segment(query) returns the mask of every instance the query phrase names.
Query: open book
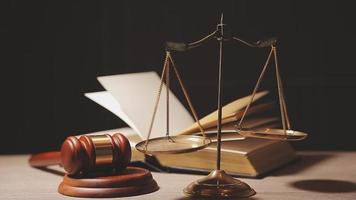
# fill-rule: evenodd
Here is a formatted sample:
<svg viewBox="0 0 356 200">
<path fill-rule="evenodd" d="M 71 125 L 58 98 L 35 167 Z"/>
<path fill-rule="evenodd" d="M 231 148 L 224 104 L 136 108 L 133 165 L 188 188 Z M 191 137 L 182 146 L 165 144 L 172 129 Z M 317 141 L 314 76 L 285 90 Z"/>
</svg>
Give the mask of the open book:
<svg viewBox="0 0 356 200">
<path fill-rule="evenodd" d="M 135 149 L 136 143 L 147 138 L 148 130 L 157 96 L 158 89 L 160 82 L 160 78 L 156 72 L 144 72 L 140 73 L 124 74 L 117 75 L 98 77 L 98 80 L 106 91 L 86 93 L 85 96 L 107 109 L 124 121 L 130 128 L 123 128 L 113 131 L 119 131 L 128 137 L 132 146 L 134 160 L 144 160 L 144 156 Z M 222 167 L 230 173 L 253 177 L 258 176 L 281 165 L 294 159 L 295 155 L 294 151 L 290 145 L 286 142 L 249 138 L 242 140 L 241 136 L 235 133 L 234 125 L 241 117 L 244 109 L 250 101 L 250 95 L 236 100 L 224 106 L 222 110 L 222 120 L 223 124 L 222 129 Z M 160 163 L 166 166 L 204 170 L 210 170 L 214 168 L 215 156 L 216 152 L 214 143 L 207 148 L 193 153 L 170 155 L 162 155 L 156 156 Z M 173 93 L 170 91 L 170 131 L 171 135 L 185 134 L 194 134 L 199 132 L 199 127 L 188 111 Z M 275 117 L 255 117 L 260 113 L 270 110 L 273 106 L 273 103 L 261 103 L 252 105 L 247 114 L 247 119 L 245 120 L 244 127 L 261 127 L 265 126 L 272 127 L 278 124 L 279 119 Z M 151 135 L 152 138 L 165 136 L 166 118 L 166 95 L 161 95 Z M 209 136 L 213 139 L 216 135 L 217 111 L 215 111 L 210 114 L 200 119 L 200 123 Z M 257 92 L 254 100 L 257 101 L 267 94 L 267 91 Z M 162 91 L 166 91 L 164 84 Z"/>
</svg>

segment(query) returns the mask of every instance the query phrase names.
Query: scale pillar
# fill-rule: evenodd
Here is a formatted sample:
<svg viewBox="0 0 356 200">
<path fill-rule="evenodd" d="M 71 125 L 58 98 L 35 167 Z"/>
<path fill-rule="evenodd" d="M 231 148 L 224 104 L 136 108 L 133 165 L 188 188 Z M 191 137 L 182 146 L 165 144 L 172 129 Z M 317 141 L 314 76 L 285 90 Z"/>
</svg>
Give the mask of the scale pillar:
<svg viewBox="0 0 356 200">
<path fill-rule="evenodd" d="M 219 43 L 219 63 L 218 67 L 219 71 L 218 80 L 218 111 L 217 134 L 217 147 L 216 166 L 216 170 L 214 170 L 207 176 L 191 183 L 183 190 L 185 194 L 192 197 L 215 198 L 246 198 L 255 195 L 256 193 L 249 185 L 239 180 L 234 178 L 226 173 L 225 171 L 220 169 L 221 159 L 221 135 L 222 113 L 222 103 L 221 99 L 222 95 L 223 59 L 223 47 L 224 41 L 228 40 L 225 35 L 224 28 L 226 26 L 223 22 L 223 13 L 220 18 L 220 22 L 217 26 L 217 39 Z"/>
</svg>

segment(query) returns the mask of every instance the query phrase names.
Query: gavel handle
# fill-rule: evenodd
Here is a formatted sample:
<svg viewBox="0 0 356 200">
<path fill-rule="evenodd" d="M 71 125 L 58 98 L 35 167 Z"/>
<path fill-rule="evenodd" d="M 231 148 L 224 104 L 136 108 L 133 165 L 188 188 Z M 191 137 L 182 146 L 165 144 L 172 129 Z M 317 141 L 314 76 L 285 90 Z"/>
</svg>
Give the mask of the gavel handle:
<svg viewBox="0 0 356 200">
<path fill-rule="evenodd" d="M 61 153 L 58 151 L 51 151 L 53 152 L 48 152 L 31 155 L 30 159 L 29 160 L 29 164 L 33 167 L 45 167 L 53 165 L 57 165 L 61 164 Z"/>
</svg>

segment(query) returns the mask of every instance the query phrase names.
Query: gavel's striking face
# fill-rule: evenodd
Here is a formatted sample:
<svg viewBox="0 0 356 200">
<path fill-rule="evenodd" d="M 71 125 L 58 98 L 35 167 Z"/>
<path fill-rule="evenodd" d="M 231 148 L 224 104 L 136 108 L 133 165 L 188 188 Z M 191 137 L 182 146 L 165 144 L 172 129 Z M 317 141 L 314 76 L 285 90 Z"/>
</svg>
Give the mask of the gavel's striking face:
<svg viewBox="0 0 356 200">
<path fill-rule="evenodd" d="M 119 133 L 112 136 L 108 135 L 85 135 L 80 137 L 79 139 L 75 137 L 68 137 L 64 142 L 61 148 L 61 158 L 62 164 L 64 168 L 68 174 L 74 174 L 83 173 L 96 170 L 102 169 L 106 169 L 111 168 L 117 170 L 124 170 L 129 163 L 131 159 L 131 149 L 130 144 L 126 137 Z"/>
</svg>

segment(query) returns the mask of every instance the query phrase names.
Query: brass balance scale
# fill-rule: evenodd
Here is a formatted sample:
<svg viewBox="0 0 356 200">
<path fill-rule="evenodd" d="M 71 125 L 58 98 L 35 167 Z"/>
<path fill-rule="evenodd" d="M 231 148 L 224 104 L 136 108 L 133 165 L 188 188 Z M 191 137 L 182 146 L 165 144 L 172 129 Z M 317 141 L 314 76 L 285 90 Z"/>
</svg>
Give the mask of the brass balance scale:
<svg viewBox="0 0 356 200">
<path fill-rule="evenodd" d="M 231 41 L 236 41 L 253 48 L 266 48 L 270 47 L 271 49 L 252 93 L 250 101 L 246 107 L 242 116 L 238 124 L 236 124 L 236 133 L 246 137 L 252 137 L 277 140 L 283 140 L 292 141 L 305 139 L 308 135 L 303 132 L 292 130 L 288 116 L 286 103 L 284 97 L 283 87 L 277 59 L 276 40 L 275 38 L 254 43 L 250 43 L 236 37 L 230 37 L 229 39 L 223 29 L 227 26 L 223 22 L 223 13 L 217 28 L 217 29 L 202 39 L 195 42 L 186 44 L 182 43 L 167 42 L 166 49 L 166 56 L 161 77 L 161 81 L 148 133 L 147 139 L 137 144 L 136 149 L 142 153 L 151 155 L 160 154 L 171 154 L 193 152 L 204 148 L 213 142 L 206 135 L 200 123 L 195 110 L 170 52 L 173 51 L 186 51 L 198 47 L 215 38 L 216 38 L 219 44 L 219 54 L 218 95 L 218 103 L 217 108 L 218 112 L 217 133 L 217 145 L 216 168 L 207 176 L 191 183 L 183 190 L 185 194 L 192 197 L 213 198 L 245 198 L 257 194 L 250 186 L 243 182 L 228 175 L 220 168 L 221 158 L 221 135 L 222 113 L 222 105 L 221 101 L 222 93 L 222 66 L 223 48 L 224 42 Z M 273 55 L 274 60 L 278 91 L 278 95 L 283 129 L 270 128 L 258 129 L 247 129 L 243 127 L 243 122 L 246 114 L 253 100 Z M 169 136 L 169 101 L 170 71 L 172 67 L 190 109 L 200 129 L 201 134 L 191 135 L 183 135 Z M 166 135 L 158 138 L 150 138 L 151 133 L 158 105 L 164 82 L 166 86 Z"/>
</svg>

